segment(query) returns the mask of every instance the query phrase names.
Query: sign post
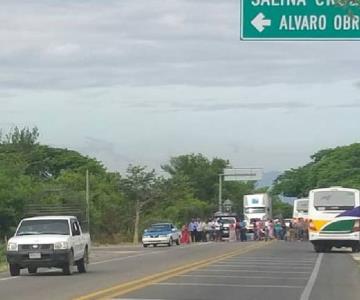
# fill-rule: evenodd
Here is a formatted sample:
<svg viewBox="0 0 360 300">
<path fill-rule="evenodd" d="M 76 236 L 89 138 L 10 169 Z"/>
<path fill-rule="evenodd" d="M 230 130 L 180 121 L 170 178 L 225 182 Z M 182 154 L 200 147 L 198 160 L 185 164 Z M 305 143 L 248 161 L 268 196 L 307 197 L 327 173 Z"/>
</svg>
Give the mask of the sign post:
<svg viewBox="0 0 360 300">
<path fill-rule="evenodd" d="M 229 168 L 223 170 L 223 174 L 219 174 L 219 212 L 222 212 L 222 178 L 226 181 L 256 181 L 261 179 L 262 177 L 263 170 L 259 168 Z"/>
<path fill-rule="evenodd" d="M 360 40 L 360 1 L 354 0 L 344 1 L 346 0 L 241 0 L 240 17 L 240 38 L 243 40 L 345 40 Z"/>
</svg>

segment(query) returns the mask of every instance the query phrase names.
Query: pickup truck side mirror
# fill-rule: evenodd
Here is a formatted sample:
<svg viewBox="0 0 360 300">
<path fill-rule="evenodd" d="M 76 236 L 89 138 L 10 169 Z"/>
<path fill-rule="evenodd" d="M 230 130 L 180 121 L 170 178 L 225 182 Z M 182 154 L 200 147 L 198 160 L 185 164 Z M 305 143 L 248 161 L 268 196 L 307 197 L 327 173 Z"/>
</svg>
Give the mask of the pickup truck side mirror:
<svg viewBox="0 0 360 300">
<path fill-rule="evenodd" d="M 144 231 L 145 233 L 149 231 L 147 230 L 146 228 Z"/>
<path fill-rule="evenodd" d="M 176 228 L 171 228 L 173 229 L 170 231 L 175 232 L 178 230 Z"/>
</svg>

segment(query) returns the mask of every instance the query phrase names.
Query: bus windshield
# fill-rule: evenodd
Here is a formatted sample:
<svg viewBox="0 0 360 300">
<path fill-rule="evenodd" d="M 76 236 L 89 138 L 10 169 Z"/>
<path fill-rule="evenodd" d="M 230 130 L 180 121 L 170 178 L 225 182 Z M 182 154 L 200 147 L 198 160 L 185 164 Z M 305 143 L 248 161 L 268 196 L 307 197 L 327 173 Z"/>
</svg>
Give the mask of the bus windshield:
<svg viewBox="0 0 360 300">
<path fill-rule="evenodd" d="M 256 207 L 252 208 L 245 208 L 245 213 L 249 214 L 254 213 L 265 213 L 265 208 L 263 207 Z"/>
<path fill-rule="evenodd" d="M 304 201 L 298 201 L 296 205 L 296 209 L 298 212 L 307 213 L 308 211 L 308 201 L 306 200 L 302 200 Z"/>
<path fill-rule="evenodd" d="M 317 210 L 321 211 L 330 210 L 347 210 L 352 209 L 355 205 L 355 193 L 347 191 L 319 191 L 314 194 L 314 206 Z"/>
</svg>

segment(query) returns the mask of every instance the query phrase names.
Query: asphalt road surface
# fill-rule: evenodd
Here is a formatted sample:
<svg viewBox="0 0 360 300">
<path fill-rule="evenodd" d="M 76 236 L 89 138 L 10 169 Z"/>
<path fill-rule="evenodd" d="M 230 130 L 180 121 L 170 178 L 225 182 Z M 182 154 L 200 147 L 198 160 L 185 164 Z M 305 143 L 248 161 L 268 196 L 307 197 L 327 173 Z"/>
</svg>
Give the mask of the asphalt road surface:
<svg viewBox="0 0 360 300">
<path fill-rule="evenodd" d="M 107 247 L 94 249 L 92 256 L 92 264 L 87 274 L 75 274 L 71 276 L 64 276 L 57 270 L 40 270 L 39 274 L 29 275 L 25 270 L 20 277 L 9 277 L 7 273 L 0 274 L 0 299 L 37 299 L 74 299 L 84 296 L 80 299 L 98 299 L 104 297 L 126 300 L 146 300 L 150 299 L 163 300 L 195 300 L 262 299 L 277 300 L 298 299 L 302 300 L 313 299 L 342 300 L 359 299 L 360 291 L 360 266 L 355 263 L 347 252 L 342 252 L 319 254 L 314 253 L 311 246 L 307 242 L 241 243 L 229 243 L 225 242 L 166 247 L 151 248 L 131 247 Z M 152 274 L 160 274 L 158 278 L 153 278 Z"/>
</svg>

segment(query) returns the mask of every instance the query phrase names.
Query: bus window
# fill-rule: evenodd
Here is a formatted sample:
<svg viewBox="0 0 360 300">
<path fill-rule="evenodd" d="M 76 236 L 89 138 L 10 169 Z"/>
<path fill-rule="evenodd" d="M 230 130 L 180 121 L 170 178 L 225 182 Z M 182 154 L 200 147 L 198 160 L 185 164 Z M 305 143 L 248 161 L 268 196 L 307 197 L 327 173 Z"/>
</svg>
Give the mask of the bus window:
<svg viewBox="0 0 360 300">
<path fill-rule="evenodd" d="M 355 195 L 353 192 L 345 191 L 317 191 L 314 195 L 314 206 L 317 210 L 321 211 L 330 210 L 345 210 L 352 209 L 355 205 Z"/>
</svg>

